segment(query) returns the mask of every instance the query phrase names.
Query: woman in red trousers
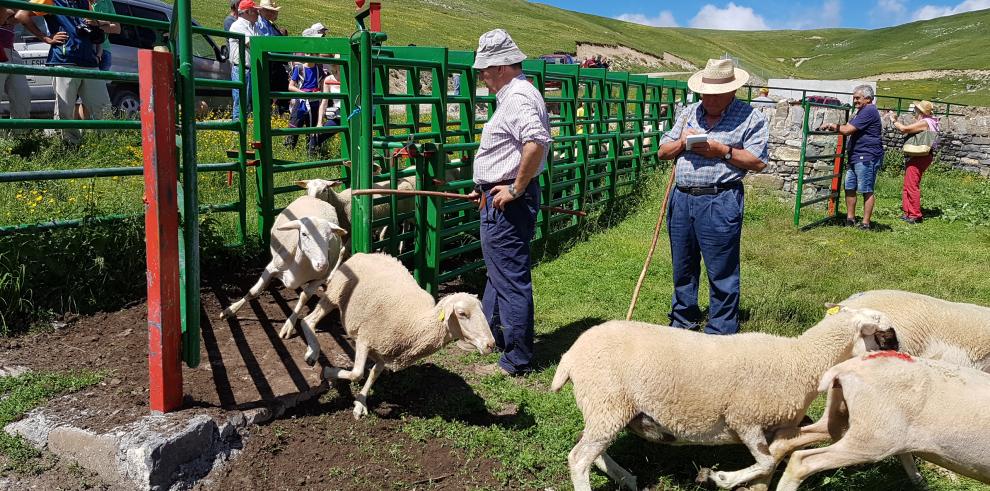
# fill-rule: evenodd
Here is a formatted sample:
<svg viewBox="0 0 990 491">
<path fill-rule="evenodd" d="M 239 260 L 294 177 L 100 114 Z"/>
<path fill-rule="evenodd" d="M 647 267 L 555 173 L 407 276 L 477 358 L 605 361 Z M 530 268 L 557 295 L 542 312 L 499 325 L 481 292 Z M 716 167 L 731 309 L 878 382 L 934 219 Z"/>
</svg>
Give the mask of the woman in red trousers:
<svg viewBox="0 0 990 491">
<path fill-rule="evenodd" d="M 927 155 L 923 156 L 907 157 L 902 196 L 902 209 L 904 213 L 900 218 L 908 223 L 915 224 L 921 222 L 923 218 L 920 200 L 920 183 L 922 176 L 933 161 L 936 146 L 932 144 L 932 151 Z M 916 121 L 908 125 L 898 122 L 894 113 L 890 113 L 890 118 L 895 128 L 906 136 L 928 130 L 938 133 L 940 129 L 939 119 L 934 116 L 934 106 L 930 101 L 922 100 L 911 105 Z"/>
</svg>

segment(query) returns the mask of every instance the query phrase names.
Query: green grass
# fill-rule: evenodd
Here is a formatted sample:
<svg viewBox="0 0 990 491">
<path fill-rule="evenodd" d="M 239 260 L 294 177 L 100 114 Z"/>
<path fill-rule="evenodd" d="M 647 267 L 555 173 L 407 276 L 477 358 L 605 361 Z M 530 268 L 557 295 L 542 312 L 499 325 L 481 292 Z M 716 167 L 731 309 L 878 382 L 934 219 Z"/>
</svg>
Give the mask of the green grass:
<svg viewBox="0 0 990 491">
<path fill-rule="evenodd" d="M 990 19 L 990 9 L 874 30 L 850 29 L 823 29 L 800 31 L 719 31 L 684 28 L 654 28 L 518 0 L 491 2 L 483 0 L 407 0 L 383 4 L 382 23 L 392 45 L 446 46 L 452 49 L 475 50 L 479 34 L 498 27 L 507 29 L 523 50 L 532 57 L 557 51 L 575 52 L 575 43 L 579 41 L 624 45 L 656 55 L 669 52 L 702 66 L 708 58 L 716 58 L 728 53 L 738 58 L 744 66 L 765 78 L 847 79 L 865 77 L 881 73 L 938 69 L 983 69 L 990 65 L 990 38 L 984 34 Z M 281 11 L 280 24 L 296 35 L 317 20 L 329 26 L 331 36 L 348 36 L 353 30 L 353 4 L 349 2 L 325 2 L 318 0 L 297 0 Z M 193 16 L 206 25 L 218 26 L 228 10 L 224 0 L 197 0 L 193 6 Z M 979 95 L 965 99 L 984 105 L 990 104 L 990 96 Z M 903 93 L 903 97 L 921 97 L 927 94 Z M 795 59 L 812 58 L 797 67 Z"/>
<path fill-rule="evenodd" d="M 818 321 L 824 313 L 824 303 L 838 301 L 857 291 L 880 288 L 905 289 L 959 301 L 990 305 L 990 233 L 984 212 L 953 213 L 962 201 L 990 209 L 990 181 L 936 167 L 923 178 L 923 205 L 934 217 L 914 227 L 898 220 L 901 175 L 887 170 L 879 179 L 876 221 L 882 231 L 870 232 L 827 226 L 800 233 L 791 226 L 791 203 L 755 191 L 747 195 L 742 256 L 742 329 L 794 336 Z M 472 377 L 471 365 L 494 362 L 496 356 L 441 354 L 431 361 L 465 375 L 473 393 L 437 395 L 422 417 L 406 417 L 405 431 L 417 438 L 447 437 L 467 451 L 481 453 L 504 463 L 497 476 L 504 485 L 524 489 L 569 488 L 566 457 L 583 427 L 569 387 L 559 393 L 547 393 L 556 362 L 582 330 L 605 320 L 623 318 L 659 211 L 662 181 L 653 181 L 640 206 L 627 220 L 578 244 L 561 256 L 546 259 L 533 270 L 537 311 L 537 373 L 520 380 L 500 376 Z M 669 447 L 647 443 L 631 435 L 622 435 L 609 453 L 640 478 L 640 486 L 682 490 L 697 489 L 692 482 L 698 467 L 717 465 L 724 469 L 742 468 L 753 462 L 743 447 Z M 907 478 L 896 461 L 820 474 L 809 480 L 806 489 L 836 490 L 910 489 Z M 653 323 L 666 323 L 672 290 L 669 252 L 664 238 L 656 254 L 634 318 Z M 956 483 L 926 465 L 922 468 L 936 490 L 990 490 L 966 478 Z M 399 373 L 383 379 L 376 393 L 417 390 L 416 375 Z M 496 414 L 508 407 L 517 408 L 517 416 L 481 426 L 471 421 L 481 405 Z M 605 476 L 595 472 L 597 489 L 616 489 Z M 816 418 L 822 411 L 820 400 L 810 411 Z"/>
<path fill-rule="evenodd" d="M 85 371 L 67 374 L 51 373 L 29 373 L 13 377 L 0 377 L 0 429 L 12 422 L 16 421 L 33 408 L 58 395 L 79 390 L 97 383 L 104 378 L 102 374 Z M 0 477 L 13 473 L 39 473 L 47 469 L 49 464 L 42 453 L 31 447 L 19 437 L 12 436 L 0 430 Z"/>
</svg>

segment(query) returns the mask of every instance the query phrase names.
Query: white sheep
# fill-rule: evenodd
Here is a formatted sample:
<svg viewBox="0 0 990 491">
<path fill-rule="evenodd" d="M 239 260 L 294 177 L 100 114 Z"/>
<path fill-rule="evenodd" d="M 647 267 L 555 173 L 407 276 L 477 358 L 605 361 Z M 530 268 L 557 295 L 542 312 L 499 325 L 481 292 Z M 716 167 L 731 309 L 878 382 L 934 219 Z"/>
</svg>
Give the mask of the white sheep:
<svg viewBox="0 0 990 491">
<path fill-rule="evenodd" d="M 354 366 L 350 371 L 328 366 L 323 373 L 324 378 L 345 379 L 358 382 L 363 376 L 368 357 L 374 362 L 362 391 L 355 399 L 354 418 L 368 414 L 366 399 L 372 384 L 385 368 L 396 372 L 437 351 L 450 342 L 461 339 L 470 342 L 482 355 L 492 352 L 495 342 L 478 297 L 465 293 L 454 293 L 435 302 L 432 296 L 420 287 L 404 265 L 392 256 L 381 254 L 361 254 L 353 256 L 343 264 L 338 272 L 328 283 L 324 294 L 314 311 L 301 321 L 301 326 L 314 326 L 329 312 L 339 310 L 342 325 L 355 347 Z M 315 363 L 315 357 L 307 362 Z"/>
<path fill-rule="evenodd" d="M 574 383 L 574 396 L 586 423 L 582 437 L 567 457 L 575 490 L 590 491 L 589 473 L 592 463 L 630 489 L 636 489 L 636 478 L 612 461 L 604 452 L 624 426 L 649 441 L 665 443 L 723 444 L 744 443 L 757 461 L 753 466 L 739 471 L 711 473 L 704 469 L 701 475 L 723 488 L 731 488 L 755 480 L 765 485 L 777 463 L 768 451 L 767 433 L 782 428 L 797 428 L 816 394 L 817 381 L 828 368 L 866 350 L 866 337 L 872 337 L 877 330 L 888 330 L 892 326 L 883 314 L 874 310 L 841 308 L 795 339 L 760 333 L 746 333 L 729 336 L 712 336 L 686 330 L 631 321 L 611 321 L 585 331 L 562 358 L 550 389 L 558 392 L 569 379 Z"/>
<path fill-rule="evenodd" d="M 342 212 L 341 223 L 349 231 L 352 225 L 351 199 L 353 190 L 349 188 L 339 191 L 334 191 L 333 187 L 343 183 L 339 180 L 312 179 L 297 181 L 297 185 L 306 190 L 307 195 L 326 201 Z M 398 197 L 396 210 L 397 214 L 404 214 L 413 211 L 415 203 L 414 199 L 410 197 Z M 391 207 L 389 202 L 375 204 L 372 208 L 372 220 L 377 220 L 388 217 Z M 411 175 L 398 179 L 396 189 L 403 190 L 416 190 L 416 177 Z M 387 181 L 373 183 L 373 189 L 391 189 L 391 183 Z M 383 240 L 387 232 L 387 226 L 380 229 L 379 240 Z M 380 198 L 386 195 L 373 195 L 372 199 Z"/>
<path fill-rule="evenodd" d="M 287 289 L 303 289 L 293 310 L 280 331 L 280 337 L 287 338 L 292 335 L 295 322 L 301 310 L 308 300 L 338 268 L 344 256 L 342 238 L 348 232 L 339 225 L 337 212 L 331 205 L 321 200 L 307 196 L 302 196 L 293 201 L 276 217 L 271 233 L 270 247 L 272 258 L 265 268 L 257 282 L 242 299 L 232 304 L 223 311 L 222 318 L 232 317 L 245 304 L 259 295 L 273 278 L 279 278 Z M 311 332 L 302 331 L 311 349 L 316 338 Z"/>
<path fill-rule="evenodd" d="M 874 290 L 853 295 L 842 301 L 841 305 L 858 308 L 871 308 L 885 313 L 894 325 L 894 331 L 899 346 L 898 350 L 914 356 L 971 364 L 979 369 L 990 372 L 990 308 L 971 304 L 952 302 L 916 293 L 893 290 Z M 882 338 L 877 340 L 879 347 L 884 347 Z"/>
<path fill-rule="evenodd" d="M 804 436 L 801 445 L 828 439 L 831 433 L 842 434 L 832 446 L 793 452 L 777 491 L 795 491 L 802 481 L 811 475 L 828 469 L 879 461 L 897 454 L 915 485 L 924 483 L 910 453 L 960 474 L 990 484 L 990 452 L 987 444 L 990 436 L 990 375 L 978 370 L 945 362 L 912 357 L 902 353 L 883 351 L 846 361 L 828 370 L 821 380 L 819 391 L 829 391 L 825 414 L 816 424 L 800 429 Z"/>
</svg>

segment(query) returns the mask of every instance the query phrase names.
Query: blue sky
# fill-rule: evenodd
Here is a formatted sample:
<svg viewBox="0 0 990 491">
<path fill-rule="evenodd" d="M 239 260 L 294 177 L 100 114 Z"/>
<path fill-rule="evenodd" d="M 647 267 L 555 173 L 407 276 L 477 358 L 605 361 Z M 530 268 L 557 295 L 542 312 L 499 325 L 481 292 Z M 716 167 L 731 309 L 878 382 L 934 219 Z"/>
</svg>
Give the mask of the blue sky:
<svg viewBox="0 0 990 491">
<path fill-rule="evenodd" d="M 878 28 L 975 10 L 990 8 L 990 0 L 961 0 L 945 2 L 940 0 L 806 0 L 802 1 L 782 0 L 704 0 L 693 2 L 649 2 L 629 0 L 535 0 L 543 3 L 572 10 L 654 26 L 672 26 L 743 30 L 788 29 L 808 29 L 829 27 Z"/>
</svg>

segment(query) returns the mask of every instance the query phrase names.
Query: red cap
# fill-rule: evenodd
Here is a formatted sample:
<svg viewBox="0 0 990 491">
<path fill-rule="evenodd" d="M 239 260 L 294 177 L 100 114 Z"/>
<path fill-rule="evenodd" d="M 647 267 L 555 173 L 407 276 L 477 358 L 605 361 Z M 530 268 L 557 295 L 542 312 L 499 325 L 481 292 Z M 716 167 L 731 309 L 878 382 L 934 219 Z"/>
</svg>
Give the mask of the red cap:
<svg viewBox="0 0 990 491">
<path fill-rule="evenodd" d="M 241 0 L 238 6 L 238 11 L 244 11 L 256 8 L 256 4 L 251 0 Z"/>
</svg>

